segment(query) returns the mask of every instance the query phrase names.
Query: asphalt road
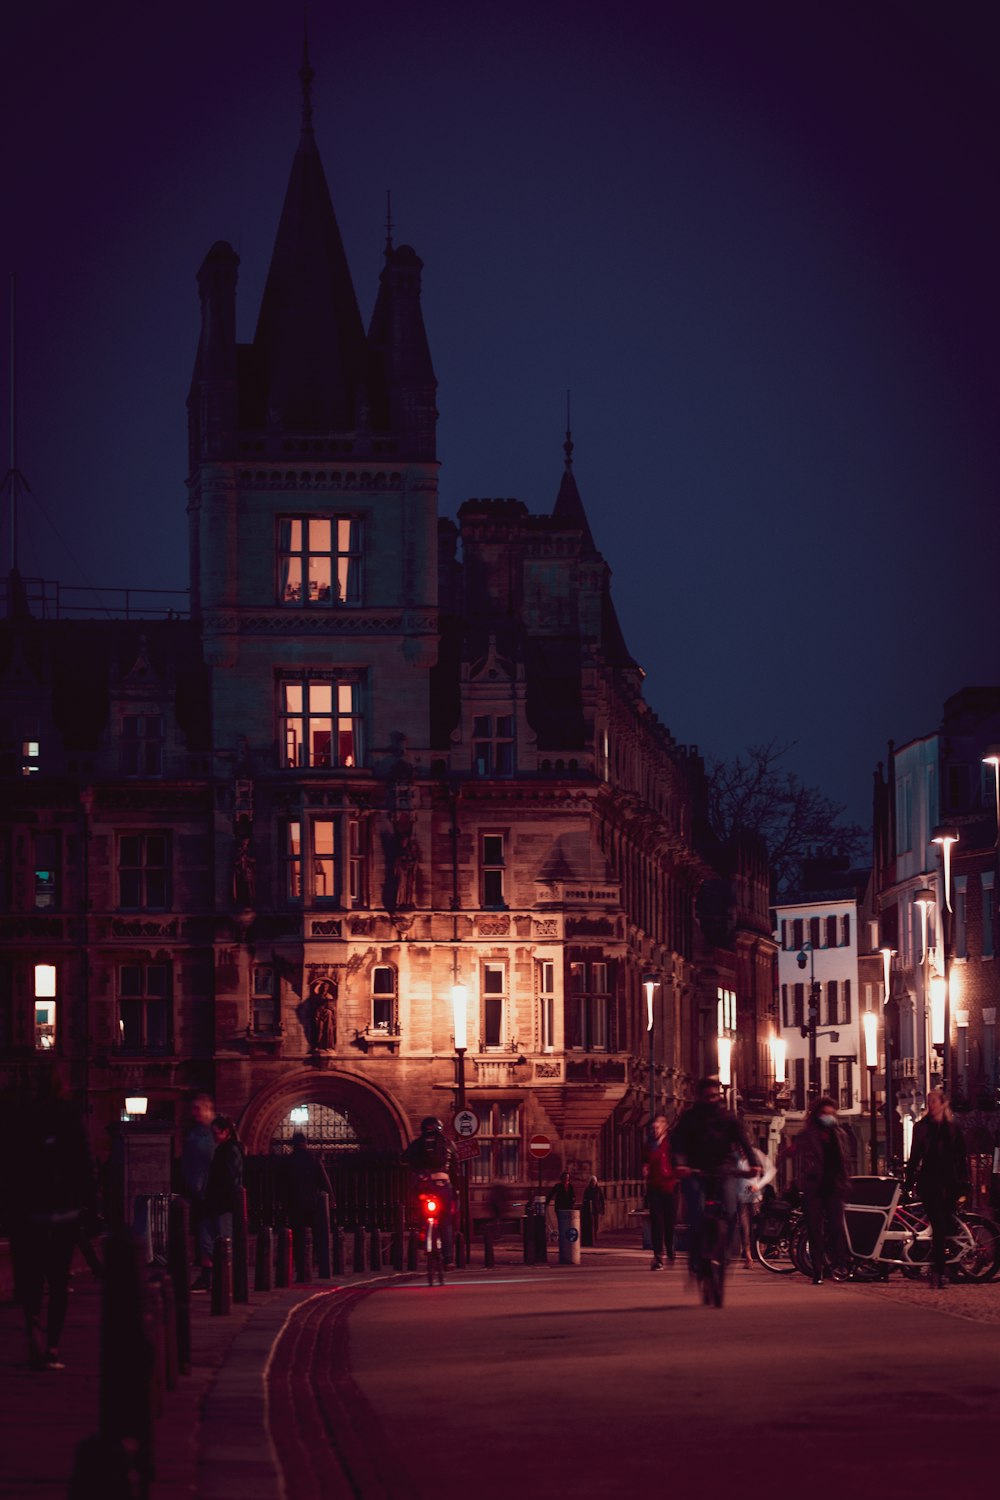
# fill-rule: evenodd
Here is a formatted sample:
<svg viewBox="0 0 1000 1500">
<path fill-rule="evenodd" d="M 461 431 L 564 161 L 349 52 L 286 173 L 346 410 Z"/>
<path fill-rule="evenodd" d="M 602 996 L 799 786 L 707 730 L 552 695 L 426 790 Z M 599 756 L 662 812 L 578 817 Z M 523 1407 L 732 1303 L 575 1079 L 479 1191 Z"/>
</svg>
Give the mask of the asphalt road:
<svg viewBox="0 0 1000 1500">
<path fill-rule="evenodd" d="M 946 1312 L 947 1291 L 901 1301 L 879 1288 L 832 1284 L 814 1287 L 801 1278 L 734 1269 L 723 1310 L 701 1307 L 681 1268 L 651 1274 L 644 1254 L 590 1252 L 583 1267 L 507 1267 L 454 1274 L 443 1288 L 398 1281 L 352 1299 L 318 1299 L 312 1314 L 316 1327 L 289 1362 L 300 1378 L 304 1365 L 334 1370 L 316 1432 L 302 1432 L 303 1453 L 330 1439 L 348 1476 L 342 1485 L 320 1476 L 316 1493 L 361 1495 L 364 1500 L 437 1500 L 451 1492 L 484 1500 L 639 1495 L 775 1500 L 776 1494 L 816 1494 L 861 1500 L 941 1493 L 996 1477 L 1000 1387 L 1000 1325 Z M 288 1495 L 309 1496 L 309 1477 L 286 1467 Z"/>
</svg>

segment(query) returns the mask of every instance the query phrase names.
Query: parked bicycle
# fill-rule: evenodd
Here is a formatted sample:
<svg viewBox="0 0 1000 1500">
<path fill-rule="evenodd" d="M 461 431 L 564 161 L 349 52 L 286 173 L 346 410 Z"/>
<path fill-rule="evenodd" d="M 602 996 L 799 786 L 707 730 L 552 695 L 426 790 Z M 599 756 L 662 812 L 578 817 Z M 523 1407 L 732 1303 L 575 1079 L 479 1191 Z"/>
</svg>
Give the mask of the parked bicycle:
<svg viewBox="0 0 1000 1500">
<path fill-rule="evenodd" d="M 803 1220 L 803 1209 L 780 1198 L 775 1198 L 761 1207 L 752 1224 L 752 1244 L 755 1257 L 764 1268 L 775 1274 L 792 1274 L 797 1268 L 791 1256 L 791 1244 Z"/>
<path fill-rule="evenodd" d="M 845 1204 L 845 1228 L 850 1260 L 843 1266 L 828 1266 L 834 1278 L 848 1276 L 861 1280 L 886 1279 L 895 1269 L 912 1279 L 921 1278 L 931 1265 L 931 1229 L 928 1217 L 920 1202 L 902 1203 L 902 1185 L 896 1178 L 858 1177 L 850 1179 L 849 1199 Z M 1000 1226 L 985 1216 L 961 1209 L 954 1214 L 953 1233 L 948 1237 L 946 1263 L 950 1277 L 967 1282 L 991 1281 L 1000 1269 Z M 811 1278 L 813 1271 L 806 1227 L 803 1222 L 795 1232 L 789 1248 L 796 1268 Z"/>
</svg>

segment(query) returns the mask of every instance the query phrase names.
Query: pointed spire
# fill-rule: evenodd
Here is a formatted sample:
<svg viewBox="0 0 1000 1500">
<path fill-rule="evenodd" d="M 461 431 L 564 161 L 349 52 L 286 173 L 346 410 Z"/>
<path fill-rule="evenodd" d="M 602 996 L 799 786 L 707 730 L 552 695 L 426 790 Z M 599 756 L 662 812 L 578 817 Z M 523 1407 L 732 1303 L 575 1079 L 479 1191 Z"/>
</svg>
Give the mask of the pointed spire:
<svg viewBox="0 0 1000 1500">
<path fill-rule="evenodd" d="M 572 470 L 572 456 L 574 445 L 572 441 L 571 418 L 571 392 L 567 388 L 566 397 L 566 430 L 564 448 L 566 471 Z"/>
<path fill-rule="evenodd" d="M 309 58 L 308 41 L 307 11 L 304 7 L 303 20 L 303 60 L 299 75 L 302 86 L 302 132 L 312 132 L 313 125 L 312 114 L 312 87 L 315 76 L 314 71 L 311 67 Z"/>
<path fill-rule="evenodd" d="M 553 520 L 567 528 L 578 530 L 581 534 L 582 550 L 585 555 L 598 556 L 597 551 L 572 469 L 573 446 L 570 413 L 570 394 L 567 390 L 566 438 L 563 445 L 565 466 L 552 514 Z"/>
</svg>

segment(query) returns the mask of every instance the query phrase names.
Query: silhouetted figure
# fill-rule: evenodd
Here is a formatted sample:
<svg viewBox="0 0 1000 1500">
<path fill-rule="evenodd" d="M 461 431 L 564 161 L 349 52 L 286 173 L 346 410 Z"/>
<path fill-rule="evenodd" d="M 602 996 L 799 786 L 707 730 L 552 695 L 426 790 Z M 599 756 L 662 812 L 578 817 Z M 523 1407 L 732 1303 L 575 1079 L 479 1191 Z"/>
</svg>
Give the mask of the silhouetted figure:
<svg viewBox="0 0 1000 1500">
<path fill-rule="evenodd" d="M 947 1239 L 952 1230 L 954 1214 L 960 1200 L 971 1192 L 966 1151 L 963 1134 L 955 1121 L 946 1096 L 940 1088 L 929 1091 L 927 1098 L 927 1113 L 916 1123 L 905 1178 L 906 1190 L 910 1191 L 915 1184 L 929 1220 L 932 1234 L 931 1286 L 940 1289 L 946 1285 Z"/>
<path fill-rule="evenodd" d="M 216 1240 L 223 1238 L 232 1238 L 236 1190 L 242 1187 L 244 1154 L 234 1122 L 227 1117 L 217 1116 L 212 1123 L 212 1133 L 216 1144 L 206 1184 L 204 1202 L 213 1248 Z M 202 1272 L 193 1284 L 192 1290 L 209 1290 L 211 1286 L 211 1269 Z"/>
<path fill-rule="evenodd" d="M 183 1191 L 190 1208 L 190 1226 L 195 1248 L 195 1262 L 207 1284 L 212 1263 L 212 1227 L 205 1206 L 205 1195 L 216 1143 L 212 1130 L 212 1122 L 215 1117 L 214 1101 L 208 1093 L 198 1093 L 190 1103 L 191 1124 L 184 1141 L 181 1162 Z"/>
<path fill-rule="evenodd" d="M 308 1149 L 305 1134 L 297 1131 L 292 1138 L 292 1152 L 283 1161 L 283 1196 L 289 1224 L 297 1245 L 305 1228 L 315 1229 L 318 1215 L 322 1207 L 321 1193 L 327 1194 L 330 1212 L 334 1207 L 334 1194 L 330 1180 L 319 1154 Z"/>
</svg>

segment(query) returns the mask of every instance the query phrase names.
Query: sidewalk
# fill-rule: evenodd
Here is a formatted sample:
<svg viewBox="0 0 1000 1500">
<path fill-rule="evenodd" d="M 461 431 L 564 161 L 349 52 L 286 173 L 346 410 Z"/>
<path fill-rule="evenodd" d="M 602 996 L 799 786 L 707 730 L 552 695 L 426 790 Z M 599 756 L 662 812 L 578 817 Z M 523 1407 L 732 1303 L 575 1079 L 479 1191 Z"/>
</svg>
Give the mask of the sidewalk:
<svg viewBox="0 0 1000 1500">
<path fill-rule="evenodd" d="M 192 1369 L 165 1398 L 164 1411 L 155 1426 L 155 1476 L 149 1500 L 279 1500 L 283 1493 L 266 1427 L 264 1374 L 273 1348 L 292 1310 L 307 1299 L 342 1288 L 348 1290 L 396 1275 L 390 1268 L 380 1273 L 364 1272 L 265 1293 L 252 1293 L 249 1305 L 235 1305 L 228 1316 L 212 1316 L 209 1296 L 194 1295 L 191 1302 Z M 9 1300 L 0 1304 L 0 1447 L 4 1457 L 0 1475 L 0 1500 L 65 1500 L 78 1443 L 98 1430 L 98 1369 L 101 1287 L 82 1263 L 76 1268 L 60 1353 L 66 1364 L 64 1371 L 32 1372 L 27 1366 L 21 1309 Z M 633 1231 L 602 1234 L 598 1249 L 582 1251 L 593 1263 L 638 1265 L 649 1260 Z M 508 1235 L 496 1247 L 496 1265 L 542 1275 L 557 1269 L 557 1247 L 549 1246 L 548 1266 L 524 1267 L 520 1240 Z M 483 1270 L 483 1245 L 475 1242 L 470 1271 Z"/>
</svg>

